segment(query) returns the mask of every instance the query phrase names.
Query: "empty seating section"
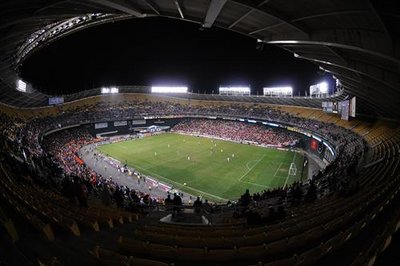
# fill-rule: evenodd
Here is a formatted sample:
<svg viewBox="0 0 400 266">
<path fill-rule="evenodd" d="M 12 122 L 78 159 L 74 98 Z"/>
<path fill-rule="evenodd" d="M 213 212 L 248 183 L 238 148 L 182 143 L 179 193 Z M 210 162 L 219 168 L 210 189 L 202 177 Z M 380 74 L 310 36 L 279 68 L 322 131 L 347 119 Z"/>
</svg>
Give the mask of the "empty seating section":
<svg viewBox="0 0 400 266">
<path fill-rule="evenodd" d="M 11 241 L 11 242 L 15 243 L 18 239 L 18 234 L 14 224 L 11 218 L 8 217 L 5 213 L 1 207 L 0 209 L 0 224 L 1 226 L 7 233 Z"/>
<path fill-rule="evenodd" d="M 115 224 L 119 224 L 128 223 L 137 220 L 136 214 L 99 205 L 92 206 L 88 209 L 84 209 L 76 207 L 70 203 L 61 195 L 53 191 L 49 191 L 32 184 L 12 182 L 9 178 L 1 178 L 0 183 L 4 190 L 2 196 L 9 201 L 11 206 L 18 206 L 17 209 L 21 211 L 23 215 L 29 217 L 32 221 L 34 226 L 42 230 L 48 236 L 49 240 L 53 240 L 54 236 L 50 224 L 66 230 L 76 236 L 80 236 L 80 227 L 85 226 L 95 231 L 99 231 L 101 227 L 108 228 L 113 228 Z"/>
<path fill-rule="evenodd" d="M 13 175 L 7 165 L 2 165 L 0 173 L 0 197 L 5 207 L 14 209 L 16 215 L 49 241 L 57 241 L 60 235 L 66 239 L 80 237 L 84 239 L 94 237 L 87 242 L 87 255 L 94 259 L 99 265 L 205 265 L 309 265 L 335 260 L 340 264 L 365 265 L 376 260 L 377 256 L 390 245 L 391 237 L 400 227 L 400 209 L 397 204 L 400 200 L 400 125 L 394 121 L 363 121 L 359 120 L 345 121 L 341 120 L 335 115 L 326 114 L 316 109 L 287 106 L 267 106 L 272 110 L 277 110 L 283 114 L 335 124 L 363 137 L 368 148 L 362 159 L 359 172 L 351 177 L 353 182 L 358 184 L 358 191 L 344 196 L 332 192 L 314 202 L 288 207 L 285 219 L 261 225 L 229 225 L 191 226 L 163 224 L 152 216 L 141 215 L 96 203 L 90 204 L 89 208 L 81 208 L 71 203 L 56 190 L 50 190 L 31 182 L 28 178 Z M 63 112 L 74 112 L 83 108 L 96 112 L 98 105 L 107 106 L 109 98 L 92 97 L 83 101 L 74 102 L 58 108 L 46 108 L 38 112 L 18 114 L 12 110 L 2 108 L 2 113 L 23 115 L 23 121 L 32 117 L 56 117 Z M 168 98 L 141 94 L 139 95 L 116 95 L 114 104 L 122 108 L 131 101 L 133 106 L 144 105 L 155 105 L 163 101 L 184 106 L 188 104 L 188 100 L 184 98 Z M 231 107 L 232 102 L 203 101 L 192 99 L 191 105 L 208 112 L 222 112 Z M 0 223 L 13 244 L 21 240 L 12 219 L 0 208 Z M 357 154 L 364 144 L 358 138 L 350 138 L 343 148 L 350 154 Z M 242 114 L 234 110 L 233 116 Z M 251 106 L 254 102 L 241 104 Z M 248 114 L 256 114 L 249 109 Z M 328 176 L 336 173 L 326 172 Z M 128 114 L 136 113 L 133 109 Z"/>
<path fill-rule="evenodd" d="M 389 191 L 394 187 L 382 185 L 371 191 L 362 195 L 357 194 L 343 202 L 343 200 L 333 199 L 331 205 L 325 202 L 325 206 L 307 208 L 307 213 L 301 210 L 303 214 L 289 218 L 282 223 L 274 226 L 269 225 L 258 228 L 233 228 L 205 230 L 174 226 L 170 228 L 163 226 L 148 226 L 134 232 L 131 238 L 120 238 L 120 244 L 121 250 L 136 253 L 141 253 L 144 247 L 151 248 L 147 245 L 157 242 L 158 248 L 171 249 L 167 258 L 178 260 L 173 255 L 182 247 L 191 247 L 191 253 L 206 254 L 211 260 L 226 259 L 233 257 L 238 260 L 259 260 L 265 262 L 274 258 L 283 258 L 289 254 L 298 254 L 309 252 L 306 248 L 323 244 L 334 240 L 338 232 L 347 232 L 345 242 L 357 236 L 356 228 L 360 229 L 365 226 L 372 217 L 362 218 L 366 214 L 373 213 L 383 207 L 379 204 L 389 199 L 393 194 Z M 189 256 L 184 260 L 195 260 L 196 256 Z M 326 252 L 333 251 L 334 247 L 328 246 Z M 347 226 L 354 224 L 353 230 L 349 231 Z M 315 213 L 320 214 L 315 218 Z M 178 257 L 182 259 L 187 256 Z M 156 256 L 149 251 L 152 256 Z"/>
</svg>

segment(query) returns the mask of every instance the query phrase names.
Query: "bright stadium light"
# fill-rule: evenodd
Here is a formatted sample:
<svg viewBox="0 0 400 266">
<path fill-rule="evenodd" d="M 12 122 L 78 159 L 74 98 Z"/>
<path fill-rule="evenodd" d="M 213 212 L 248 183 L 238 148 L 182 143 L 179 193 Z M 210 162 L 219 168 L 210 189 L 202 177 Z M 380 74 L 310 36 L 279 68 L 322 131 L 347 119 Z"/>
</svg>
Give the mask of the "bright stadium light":
<svg viewBox="0 0 400 266">
<path fill-rule="evenodd" d="M 222 91 L 238 92 L 245 91 L 250 91 L 250 88 L 248 87 L 220 87 L 219 90 Z"/>
<path fill-rule="evenodd" d="M 188 87 L 184 86 L 180 86 L 176 87 L 172 86 L 152 86 L 151 88 L 151 92 L 154 93 L 187 93 L 188 89 Z"/>
<path fill-rule="evenodd" d="M 321 96 L 323 94 L 327 94 L 328 92 L 329 87 L 327 82 L 323 82 L 313 85 L 310 86 L 310 96 L 317 95 L 317 96 Z"/>
<path fill-rule="evenodd" d="M 250 95 L 250 87 L 240 86 L 229 86 L 227 87 L 219 87 L 219 94 L 224 95 Z"/>
<path fill-rule="evenodd" d="M 109 87 L 105 87 L 101 88 L 101 93 L 104 94 L 114 94 L 119 93 L 119 89 L 115 87 L 107 88 Z"/>
<path fill-rule="evenodd" d="M 323 93 L 328 93 L 328 86 L 327 82 L 323 82 L 319 84 L 320 86 L 320 92 Z"/>
<path fill-rule="evenodd" d="M 263 90 L 265 96 L 291 96 L 293 93 L 293 88 L 290 86 L 284 86 L 280 87 L 264 87 Z"/>
<path fill-rule="evenodd" d="M 27 90 L 27 84 L 23 81 L 20 79 L 19 80 L 18 78 L 17 83 L 16 89 L 21 92 L 26 92 Z"/>
</svg>

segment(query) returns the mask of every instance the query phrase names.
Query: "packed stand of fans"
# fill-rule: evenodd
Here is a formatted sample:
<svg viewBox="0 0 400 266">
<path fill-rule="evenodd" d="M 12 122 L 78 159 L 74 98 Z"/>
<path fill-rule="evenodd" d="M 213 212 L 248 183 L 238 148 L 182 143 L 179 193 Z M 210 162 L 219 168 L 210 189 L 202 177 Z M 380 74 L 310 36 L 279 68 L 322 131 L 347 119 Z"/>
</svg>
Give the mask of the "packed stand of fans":
<svg viewBox="0 0 400 266">
<path fill-rule="evenodd" d="M 16 152 L 19 150 L 20 138 L 19 140 L 18 131 L 19 133 L 21 129 L 25 125 L 23 120 L 17 117 L 11 117 L 1 112 L 0 113 L 0 142 L 2 145 L 1 149 L 6 148 L 8 148 L 9 151 Z"/>
<path fill-rule="evenodd" d="M 274 130 L 266 128 L 265 126 L 253 124 L 249 124 L 241 122 L 221 120 L 195 119 L 185 119 L 175 126 L 174 126 L 173 130 L 187 133 L 193 133 L 201 135 L 206 135 L 240 142 L 244 141 L 254 143 L 260 145 L 281 147 L 292 146 L 296 143 L 298 138 L 295 134 L 285 130 Z"/>
<path fill-rule="evenodd" d="M 59 173 L 63 178 L 61 182 L 61 190 L 63 194 L 73 202 L 77 199 L 79 203 L 82 207 L 87 207 L 87 197 L 92 196 L 97 197 L 105 205 L 110 205 L 114 203 L 117 207 L 126 209 L 137 210 L 141 204 L 147 205 L 151 205 L 161 201 L 148 194 L 121 185 L 114 181 L 112 177 L 104 177 L 86 165 L 80 158 L 78 153 L 82 146 L 94 143 L 100 141 L 91 136 L 86 129 L 79 127 L 77 128 L 63 130 L 52 134 L 44 138 L 42 145 L 47 154 L 48 166 L 50 166 L 53 174 Z M 96 158 L 100 156 L 95 153 Z M 60 169 L 63 171 L 56 171 Z"/>
<path fill-rule="evenodd" d="M 24 127 L 20 135 L 24 146 L 29 146 L 30 152 L 33 156 L 41 156 L 43 152 L 39 144 L 40 134 L 47 131 L 55 128 L 78 123 L 84 123 L 130 119 L 136 116 L 165 115 L 175 115 L 179 116 L 192 115 L 219 115 L 228 117 L 257 118 L 291 125 L 305 129 L 309 131 L 321 132 L 339 152 L 344 146 L 343 140 L 353 136 L 360 142 L 363 140 L 351 132 L 336 125 L 319 121 L 296 117 L 276 109 L 269 108 L 268 106 L 235 104 L 225 105 L 194 106 L 168 102 L 154 102 L 146 100 L 133 100 L 129 102 L 112 104 L 104 102 L 89 106 L 85 106 L 65 111 L 59 111 L 56 115 L 52 116 L 38 117 L 29 121 Z"/>
</svg>

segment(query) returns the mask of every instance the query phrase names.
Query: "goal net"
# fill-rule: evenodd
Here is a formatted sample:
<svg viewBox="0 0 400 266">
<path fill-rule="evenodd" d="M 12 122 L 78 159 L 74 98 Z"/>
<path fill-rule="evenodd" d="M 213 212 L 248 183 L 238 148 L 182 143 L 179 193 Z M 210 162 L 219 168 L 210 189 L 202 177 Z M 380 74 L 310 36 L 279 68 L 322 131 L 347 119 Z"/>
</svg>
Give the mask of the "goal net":
<svg viewBox="0 0 400 266">
<path fill-rule="evenodd" d="M 297 169 L 295 163 L 291 163 L 289 170 L 289 175 L 295 176 L 297 173 Z"/>
</svg>

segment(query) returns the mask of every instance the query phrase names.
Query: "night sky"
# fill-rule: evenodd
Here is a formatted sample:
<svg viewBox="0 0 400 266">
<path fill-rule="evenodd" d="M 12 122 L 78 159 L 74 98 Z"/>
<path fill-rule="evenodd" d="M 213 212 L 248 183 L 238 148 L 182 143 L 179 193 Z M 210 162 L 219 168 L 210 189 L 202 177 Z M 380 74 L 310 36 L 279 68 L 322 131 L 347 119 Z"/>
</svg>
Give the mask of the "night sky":
<svg viewBox="0 0 400 266">
<path fill-rule="evenodd" d="M 52 43 L 27 59 L 21 67 L 21 77 L 31 83 L 33 87 L 46 93 L 58 95 L 104 86 L 133 85 L 187 85 L 190 91 L 204 93 L 216 92 L 220 85 L 250 85 L 253 94 L 262 94 L 262 87 L 289 85 L 293 86 L 296 94 L 304 95 L 304 91 L 311 85 L 326 80 L 333 85 L 333 80 L 329 74 L 321 74 L 317 66 L 307 61 L 294 58 L 293 54 L 265 43 L 262 50 L 256 48 L 257 40 L 239 34 L 215 27 L 199 31 L 200 25 L 166 18 L 146 18 L 116 22 L 95 27 L 75 33 Z"/>
</svg>

